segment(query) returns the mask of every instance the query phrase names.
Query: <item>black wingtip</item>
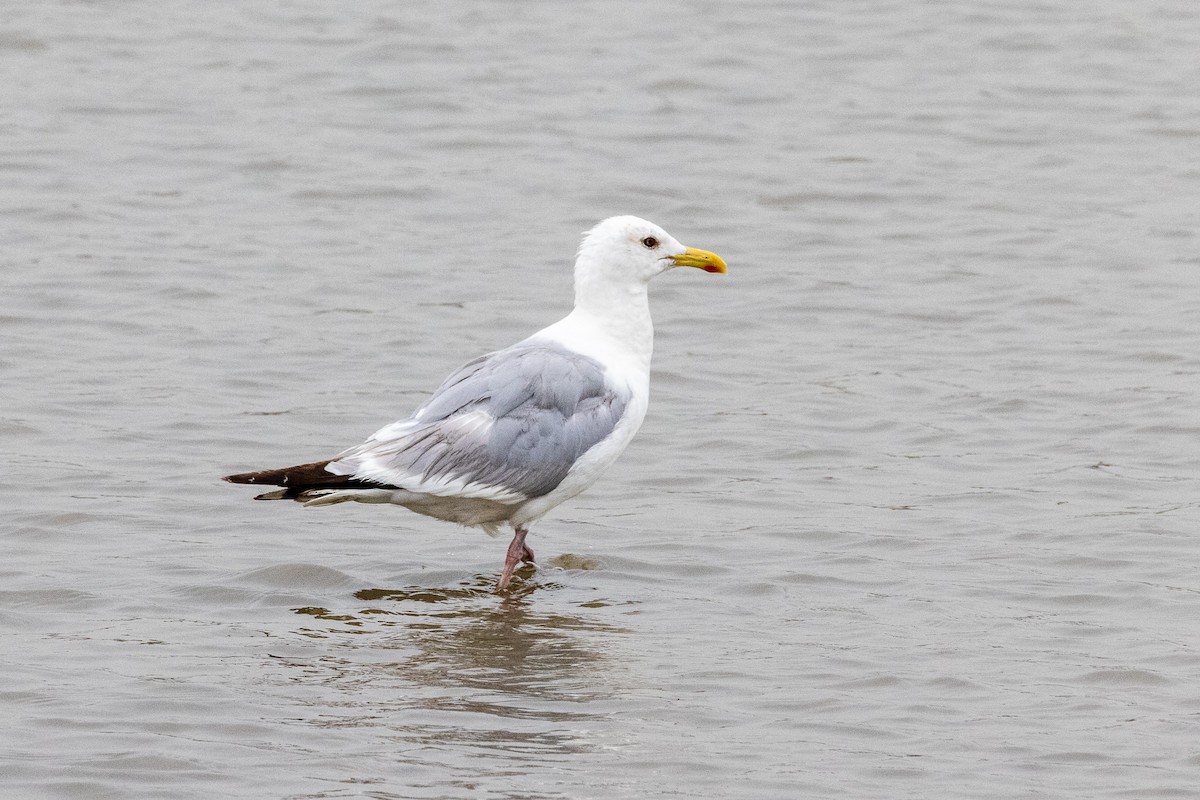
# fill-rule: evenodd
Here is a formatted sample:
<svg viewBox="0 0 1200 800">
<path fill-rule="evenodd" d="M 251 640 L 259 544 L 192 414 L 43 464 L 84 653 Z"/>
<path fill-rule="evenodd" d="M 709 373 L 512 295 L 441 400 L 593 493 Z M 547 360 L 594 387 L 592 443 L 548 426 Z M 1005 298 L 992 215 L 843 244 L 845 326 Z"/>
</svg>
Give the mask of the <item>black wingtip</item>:
<svg viewBox="0 0 1200 800">
<path fill-rule="evenodd" d="M 331 462 L 327 460 L 279 469 L 256 471 L 223 476 L 224 481 L 237 484 L 250 484 L 283 487 L 287 492 L 283 499 L 294 499 L 305 490 L 320 489 L 378 488 L 381 484 L 332 473 L 324 468 Z M 278 492 L 269 492 L 267 495 L 256 499 L 280 499 Z"/>
</svg>

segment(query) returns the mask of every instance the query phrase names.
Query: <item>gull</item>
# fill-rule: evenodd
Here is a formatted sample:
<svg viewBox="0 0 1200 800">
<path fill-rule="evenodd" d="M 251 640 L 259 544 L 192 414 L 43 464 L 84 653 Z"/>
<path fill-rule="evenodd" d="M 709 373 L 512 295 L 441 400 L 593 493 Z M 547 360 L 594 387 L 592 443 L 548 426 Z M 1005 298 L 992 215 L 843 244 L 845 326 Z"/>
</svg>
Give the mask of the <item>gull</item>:
<svg viewBox="0 0 1200 800">
<path fill-rule="evenodd" d="M 395 504 L 433 518 L 481 528 L 493 536 L 503 523 L 514 529 L 496 590 L 506 591 L 518 562 L 534 563 L 534 551 L 525 543 L 531 525 L 555 507 L 591 486 L 628 446 L 647 414 L 653 334 L 648 295 L 648 282 L 662 272 L 681 266 L 725 274 L 727 264 L 715 253 L 683 246 L 659 226 L 634 216 L 616 216 L 602 221 L 584 235 L 574 266 L 575 306 L 566 317 L 509 347 L 476 358 L 453 372 L 411 416 L 386 426 L 334 458 L 301 465 L 229 475 L 226 482 L 284 487 L 254 499 L 292 499 L 312 507 L 348 502 Z"/>
</svg>

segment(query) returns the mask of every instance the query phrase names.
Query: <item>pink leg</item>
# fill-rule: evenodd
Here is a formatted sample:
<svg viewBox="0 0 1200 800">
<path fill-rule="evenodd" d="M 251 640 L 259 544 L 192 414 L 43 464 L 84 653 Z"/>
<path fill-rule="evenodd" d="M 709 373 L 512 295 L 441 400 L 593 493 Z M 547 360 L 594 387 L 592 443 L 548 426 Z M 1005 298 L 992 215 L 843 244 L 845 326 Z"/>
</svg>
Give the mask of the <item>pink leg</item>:
<svg viewBox="0 0 1200 800">
<path fill-rule="evenodd" d="M 525 539 L 529 530 L 524 526 L 517 526 L 507 551 L 504 567 L 496 589 L 501 592 L 508 587 L 513 572 L 519 562 L 533 563 L 534 557 L 533 551 L 525 545 Z"/>
</svg>

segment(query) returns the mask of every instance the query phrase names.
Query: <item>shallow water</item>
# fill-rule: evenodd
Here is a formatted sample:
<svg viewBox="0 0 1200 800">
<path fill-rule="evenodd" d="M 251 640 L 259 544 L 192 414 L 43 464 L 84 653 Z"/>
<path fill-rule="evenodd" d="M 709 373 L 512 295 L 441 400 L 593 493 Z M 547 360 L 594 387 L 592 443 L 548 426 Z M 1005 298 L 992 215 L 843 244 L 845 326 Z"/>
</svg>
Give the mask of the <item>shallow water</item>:
<svg viewBox="0 0 1200 800">
<path fill-rule="evenodd" d="M 1190 2 L 965 4 L 550 4 L 290 3 L 268 10 L 162 3 L 51 3 L 11 10 L 0 35 L 5 103 L 0 104 L 0 450 L 7 467 L 0 526 L 0 774 L 5 796 L 71 798 L 1186 797 L 1200 785 L 1200 547 L 1200 248 L 1200 29 Z M 658 337 L 651 415 L 635 443 L 600 484 L 540 522 L 530 538 L 542 561 L 505 599 L 490 593 L 506 543 L 390 508 L 253 503 L 218 475 L 328 456 L 412 409 L 449 369 L 480 352 L 510 343 L 566 312 L 577 233 L 612 213 L 637 213 L 730 262 L 729 276 L 669 273 L 652 290 Z"/>
</svg>

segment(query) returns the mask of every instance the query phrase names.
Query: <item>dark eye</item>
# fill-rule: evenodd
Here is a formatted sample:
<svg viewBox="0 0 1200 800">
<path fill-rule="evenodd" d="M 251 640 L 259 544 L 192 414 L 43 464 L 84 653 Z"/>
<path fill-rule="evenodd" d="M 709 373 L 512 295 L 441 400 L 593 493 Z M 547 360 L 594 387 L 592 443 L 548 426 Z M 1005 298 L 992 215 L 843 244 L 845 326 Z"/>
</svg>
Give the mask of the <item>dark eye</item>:
<svg viewBox="0 0 1200 800">
<path fill-rule="evenodd" d="M 659 243 L 657 239 L 653 236 L 649 236 L 641 240 L 641 242 L 645 247 L 649 249 L 653 249 L 657 247 Z"/>
</svg>

